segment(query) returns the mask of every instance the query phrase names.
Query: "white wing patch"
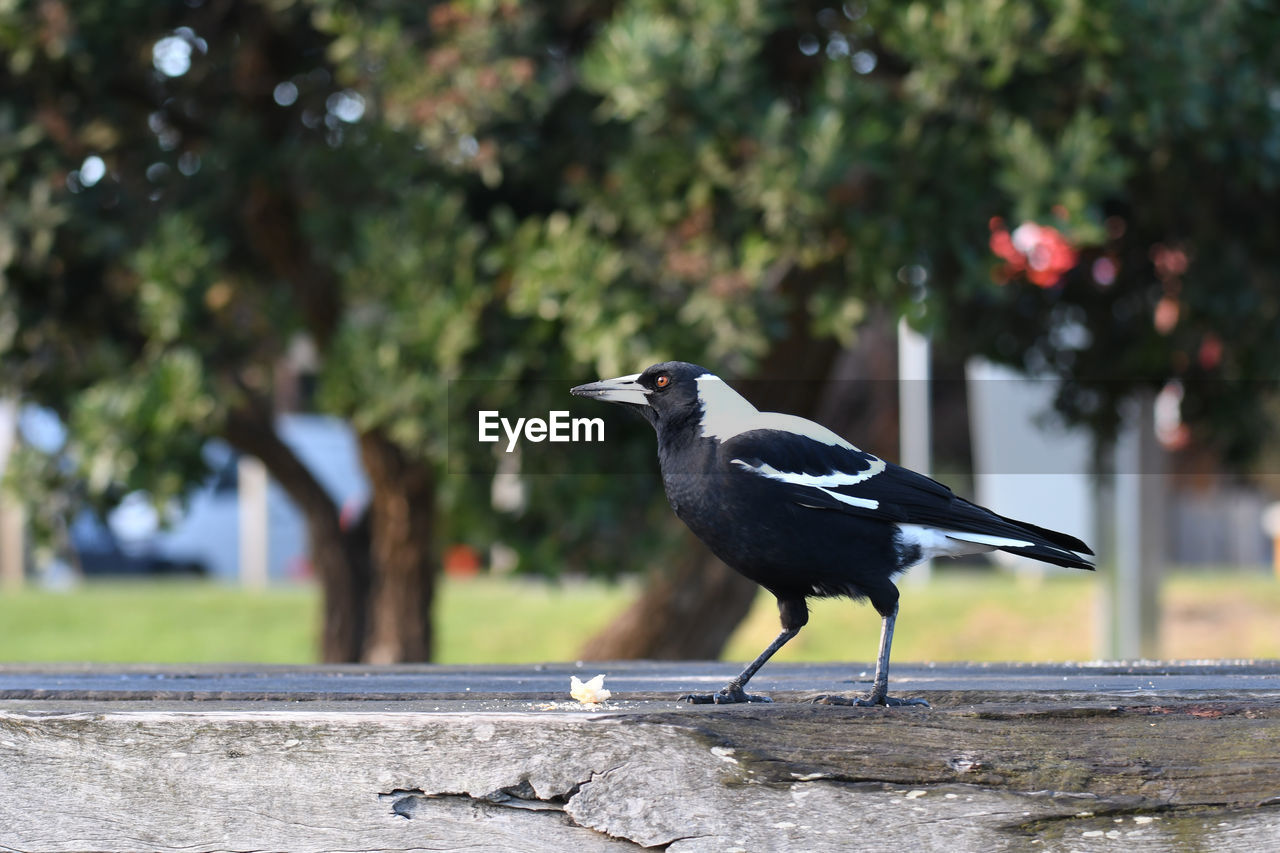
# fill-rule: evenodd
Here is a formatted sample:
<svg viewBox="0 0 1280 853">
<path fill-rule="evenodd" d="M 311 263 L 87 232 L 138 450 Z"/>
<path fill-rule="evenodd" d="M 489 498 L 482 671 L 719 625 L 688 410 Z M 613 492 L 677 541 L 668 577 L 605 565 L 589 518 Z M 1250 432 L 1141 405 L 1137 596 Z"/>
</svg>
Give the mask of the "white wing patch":
<svg viewBox="0 0 1280 853">
<path fill-rule="evenodd" d="M 742 433 L 762 429 L 777 430 L 803 436 L 827 445 L 858 451 L 856 447 L 826 427 L 795 415 L 761 412 L 720 378 L 708 373 L 697 378 L 698 397 L 702 408 L 701 433 L 702 437 L 712 437 L 722 442 Z"/>
<path fill-rule="evenodd" d="M 869 466 L 865 470 L 858 472 L 842 472 L 838 471 L 820 475 L 780 471 L 767 463 L 753 465 L 740 459 L 732 459 L 730 464 L 735 464 L 749 471 L 771 479 L 787 482 L 792 484 L 826 489 L 854 485 L 865 481 L 883 472 L 887 464 L 879 458 L 871 457 Z"/>
<path fill-rule="evenodd" d="M 827 489 L 819 489 L 824 493 L 833 498 L 849 505 L 872 510 L 878 509 L 879 505 L 879 501 L 872 499 L 866 499 L 853 497 L 837 492 L 833 492 Z"/>
<path fill-rule="evenodd" d="M 831 491 L 831 489 L 860 483 L 884 471 L 887 464 L 882 460 L 872 457 L 871 463 L 866 470 L 854 473 L 834 472 L 823 475 L 813 475 L 801 473 L 780 471 L 767 463 L 752 465 L 740 459 L 734 459 L 730 462 L 751 473 L 771 479 L 796 485 L 816 488 L 830 497 L 849 505 L 873 510 L 879 507 L 878 500 L 859 498 Z"/>
</svg>

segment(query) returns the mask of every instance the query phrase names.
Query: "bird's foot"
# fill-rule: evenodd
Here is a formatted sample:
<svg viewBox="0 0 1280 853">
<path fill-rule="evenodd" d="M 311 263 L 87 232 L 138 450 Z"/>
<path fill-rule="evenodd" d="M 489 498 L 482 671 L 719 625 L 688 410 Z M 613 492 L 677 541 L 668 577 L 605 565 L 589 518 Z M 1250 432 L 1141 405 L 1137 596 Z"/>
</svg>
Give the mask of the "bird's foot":
<svg viewBox="0 0 1280 853">
<path fill-rule="evenodd" d="M 771 703 L 772 699 L 768 696 L 746 693 L 738 684 L 731 684 L 716 693 L 702 694 L 688 694 L 680 697 L 680 701 L 692 704 L 727 704 L 750 703 Z"/>
<path fill-rule="evenodd" d="M 870 707 L 880 706 L 887 707 L 922 706 L 927 708 L 931 706 L 924 699 L 916 698 L 901 698 L 880 694 L 873 693 L 867 697 L 863 698 L 859 697 L 851 698 L 836 694 L 826 694 L 820 695 L 811 700 L 814 704 L 821 704 L 845 706 Z"/>
</svg>

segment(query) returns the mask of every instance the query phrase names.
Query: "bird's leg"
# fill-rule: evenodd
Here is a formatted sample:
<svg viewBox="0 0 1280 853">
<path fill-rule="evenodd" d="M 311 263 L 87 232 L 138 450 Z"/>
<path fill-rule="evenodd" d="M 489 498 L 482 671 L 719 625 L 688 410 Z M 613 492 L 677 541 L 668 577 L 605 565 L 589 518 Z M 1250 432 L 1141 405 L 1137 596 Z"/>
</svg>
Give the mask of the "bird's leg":
<svg viewBox="0 0 1280 853">
<path fill-rule="evenodd" d="M 713 694 L 690 694 L 682 696 L 679 700 L 692 704 L 729 704 L 747 702 L 772 702 L 768 696 L 749 694 L 744 691 L 745 685 L 767 660 L 799 632 L 799 628 L 793 629 L 784 628 L 770 645 L 737 676 L 719 691 Z"/>
<path fill-rule="evenodd" d="M 804 597 L 796 598 L 778 598 L 778 604 L 782 629 L 772 643 L 735 678 L 719 691 L 713 694 L 691 694 L 680 697 L 682 701 L 694 704 L 729 704 L 747 702 L 772 702 L 768 696 L 748 694 L 743 689 L 752 676 L 784 645 L 798 633 L 808 620 L 808 609 Z"/>
<path fill-rule="evenodd" d="M 862 706 L 884 705 L 889 706 L 921 705 L 928 708 L 928 703 L 920 698 L 902 699 L 887 696 L 889 659 L 897 613 L 896 605 L 892 612 L 882 618 L 882 627 L 875 675 L 871 692 L 866 698 L 857 700 L 856 704 Z"/>
<path fill-rule="evenodd" d="M 872 690 L 866 698 L 851 699 L 837 695 L 825 695 L 817 697 L 814 701 L 821 704 L 868 706 L 885 706 L 892 707 L 917 705 L 929 707 L 925 700 L 917 698 L 902 699 L 888 696 L 887 691 L 889 659 L 897 611 L 896 603 L 893 610 L 883 617 L 878 656 Z"/>
</svg>

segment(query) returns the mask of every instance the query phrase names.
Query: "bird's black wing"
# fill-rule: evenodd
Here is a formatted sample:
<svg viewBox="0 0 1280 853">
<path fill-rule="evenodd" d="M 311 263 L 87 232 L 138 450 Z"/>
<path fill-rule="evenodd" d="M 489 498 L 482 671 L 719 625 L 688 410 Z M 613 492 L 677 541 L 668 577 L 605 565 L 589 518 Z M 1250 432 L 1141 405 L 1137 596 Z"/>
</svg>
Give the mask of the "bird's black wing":
<svg viewBox="0 0 1280 853">
<path fill-rule="evenodd" d="M 896 522 L 920 522 L 928 518 L 938 519 L 947 515 L 956 498 L 949 488 L 929 478 L 888 462 L 844 442 L 834 444 L 806 435 L 781 429 L 757 429 L 741 433 L 725 442 L 719 451 L 728 468 L 767 479 L 778 492 L 794 502 L 815 508 L 829 509 Z"/>
<path fill-rule="evenodd" d="M 893 523 L 917 525 L 977 544 L 1006 549 L 1061 565 L 1091 567 L 1079 554 L 1092 554 L 1086 544 L 1074 537 L 1001 516 L 956 496 L 948 487 L 926 476 L 885 461 L 842 440 L 820 427 L 809 434 L 783 429 L 757 429 L 738 434 L 721 445 L 722 459 L 730 469 L 767 480 L 780 496 L 802 506 L 874 518 Z"/>
</svg>

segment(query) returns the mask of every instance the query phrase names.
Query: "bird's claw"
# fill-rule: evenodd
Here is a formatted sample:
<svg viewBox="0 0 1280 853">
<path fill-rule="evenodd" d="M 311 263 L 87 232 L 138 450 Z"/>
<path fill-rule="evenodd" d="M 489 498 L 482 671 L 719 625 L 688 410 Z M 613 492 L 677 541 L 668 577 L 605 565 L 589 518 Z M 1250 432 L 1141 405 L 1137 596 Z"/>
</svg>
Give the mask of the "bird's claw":
<svg viewBox="0 0 1280 853">
<path fill-rule="evenodd" d="M 873 694 L 865 698 L 851 698 L 836 694 L 824 694 L 813 698 L 811 701 L 816 704 L 865 707 L 895 707 L 916 706 L 931 707 L 926 700 L 919 698 L 902 698 Z"/>
<path fill-rule="evenodd" d="M 888 707 L 896 707 L 919 706 L 927 708 L 931 707 L 927 701 L 921 698 L 906 698 L 892 697 L 887 695 L 879 697 L 879 701 L 875 701 L 875 697 L 870 697 L 858 700 L 859 706 L 871 706 L 878 705 Z"/>
<path fill-rule="evenodd" d="M 740 687 L 736 685 L 732 685 L 715 693 L 701 694 L 688 694 L 680 697 L 679 701 L 691 704 L 727 704 L 750 703 L 770 703 L 774 700 L 767 696 L 747 693 Z"/>
</svg>

